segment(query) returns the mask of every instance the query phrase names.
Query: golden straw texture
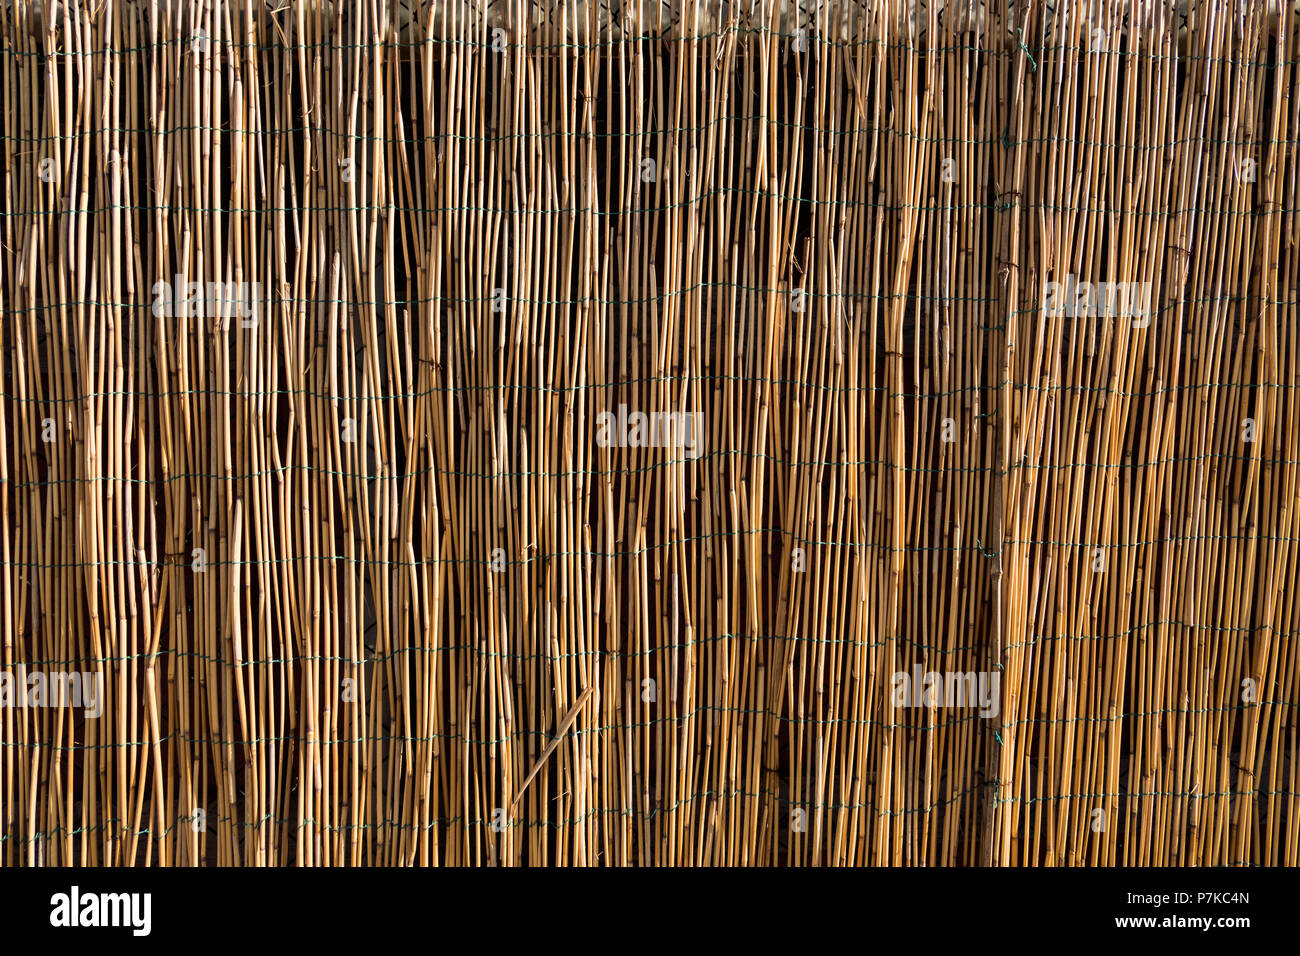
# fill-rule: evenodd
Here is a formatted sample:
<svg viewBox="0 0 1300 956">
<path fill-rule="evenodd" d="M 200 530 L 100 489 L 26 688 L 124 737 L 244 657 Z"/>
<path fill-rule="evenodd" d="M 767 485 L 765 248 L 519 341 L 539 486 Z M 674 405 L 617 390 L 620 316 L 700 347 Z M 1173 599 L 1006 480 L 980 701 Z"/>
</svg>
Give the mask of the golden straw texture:
<svg viewBox="0 0 1300 956">
<path fill-rule="evenodd" d="M 0 628 L 0 865 L 1246 865 L 1299 863 L 1300 521 L 1300 10 L 1285 2 L 697 2 L 0 2 Z"/>
</svg>

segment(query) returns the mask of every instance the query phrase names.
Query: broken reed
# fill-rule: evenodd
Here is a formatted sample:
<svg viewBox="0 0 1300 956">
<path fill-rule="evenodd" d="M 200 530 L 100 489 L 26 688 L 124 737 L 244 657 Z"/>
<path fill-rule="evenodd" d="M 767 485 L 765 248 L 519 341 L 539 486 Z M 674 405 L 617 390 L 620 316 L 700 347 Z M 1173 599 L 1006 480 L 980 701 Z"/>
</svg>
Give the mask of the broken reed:
<svg viewBox="0 0 1300 956">
<path fill-rule="evenodd" d="M 902 5 L 830 3 L 813 22 L 767 4 L 643 12 L 562 34 L 508 4 L 484 20 L 462 5 L 407 12 L 390 4 L 67 4 L 50 24 L 34 2 L 0 7 L 4 206 L 0 277 L 0 543 L 5 671 L 76 670 L 103 676 L 104 712 L 92 720 L 72 706 L 0 710 L 0 861 L 6 865 L 387 864 L 1296 864 L 1300 859 L 1297 783 L 1297 282 L 1300 17 L 1199 5 L 1185 31 L 1162 19 L 1128 34 L 1118 4 L 1054 20 L 1040 3 L 993 11 L 974 29 L 931 11 L 909 36 Z M 595 443 L 595 417 L 618 408 L 702 415 L 702 450 Z M 999 711 L 897 705 L 892 678 L 913 671 L 998 673 Z M 1070 316 L 1043 306 L 1043 287 L 1066 278 L 1152 285 L 1152 318 Z M 237 295 L 221 319 L 196 314 L 210 281 Z M 160 292 L 158 282 L 205 284 L 187 308 Z"/>
</svg>

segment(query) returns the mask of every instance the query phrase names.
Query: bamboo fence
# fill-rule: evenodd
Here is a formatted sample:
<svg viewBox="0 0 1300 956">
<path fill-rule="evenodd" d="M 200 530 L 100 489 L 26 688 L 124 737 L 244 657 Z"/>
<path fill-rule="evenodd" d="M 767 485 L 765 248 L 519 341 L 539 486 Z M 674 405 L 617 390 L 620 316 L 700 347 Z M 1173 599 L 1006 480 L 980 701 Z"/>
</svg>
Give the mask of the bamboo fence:
<svg viewBox="0 0 1300 956">
<path fill-rule="evenodd" d="M 1179 2 L 628 2 L 0 1 L 0 628 L 0 865 L 1294 865 L 1300 862 L 1300 604 L 1300 195 L 1300 4 Z M 994 689 L 991 708 L 903 692 L 897 675 L 965 675 Z M 99 699 L 37 699 L 38 680 L 76 673 Z"/>
</svg>

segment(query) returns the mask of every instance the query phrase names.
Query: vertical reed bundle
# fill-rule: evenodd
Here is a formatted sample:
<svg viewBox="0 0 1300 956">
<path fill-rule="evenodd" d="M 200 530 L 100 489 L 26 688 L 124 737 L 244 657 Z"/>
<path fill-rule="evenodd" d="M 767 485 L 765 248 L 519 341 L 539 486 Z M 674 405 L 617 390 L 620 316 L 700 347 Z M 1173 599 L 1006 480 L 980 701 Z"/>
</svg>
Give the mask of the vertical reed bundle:
<svg viewBox="0 0 1300 956">
<path fill-rule="evenodd" d="M 450 0 L 36 3 L 0 2 L 0 590 L 0 865 L 1231 865 L 1300 863 L 1298 783 L 1300 422 L 1300 4 L 986 3 Z"/>
</svg>

